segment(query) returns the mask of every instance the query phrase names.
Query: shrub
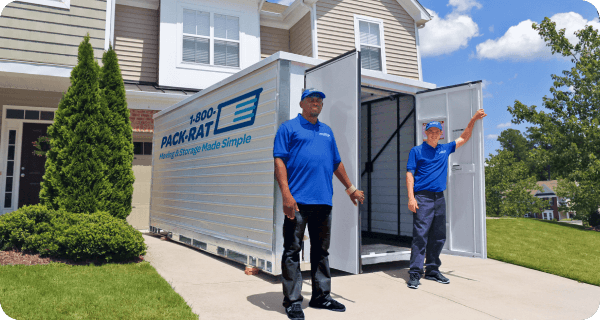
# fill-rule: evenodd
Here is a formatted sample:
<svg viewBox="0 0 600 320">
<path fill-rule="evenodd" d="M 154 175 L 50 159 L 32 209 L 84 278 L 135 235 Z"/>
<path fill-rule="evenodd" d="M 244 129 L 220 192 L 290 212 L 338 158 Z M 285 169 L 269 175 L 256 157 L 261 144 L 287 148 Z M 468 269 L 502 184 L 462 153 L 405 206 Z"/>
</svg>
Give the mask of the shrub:
<svg viewBox="0 0 600 320">
<path fill-rule="evenodd" d="M 76 261 L 87 260 L 123 261 L 135 258 L 146 253 L 146 247 L 141 233 L 133 228 L 123 220 L 112 216 L 106 212 L 98 212 L 91 214 L 70 213 L 63 210 L 53 210 L 40 205 L 22 207 L 18 210 L 0 217 L 0 242 L 2 249 L 15 248 L 39 253 L 44 256 L 50 256 L 58 258 L 68 258 Z"/>
</svg>

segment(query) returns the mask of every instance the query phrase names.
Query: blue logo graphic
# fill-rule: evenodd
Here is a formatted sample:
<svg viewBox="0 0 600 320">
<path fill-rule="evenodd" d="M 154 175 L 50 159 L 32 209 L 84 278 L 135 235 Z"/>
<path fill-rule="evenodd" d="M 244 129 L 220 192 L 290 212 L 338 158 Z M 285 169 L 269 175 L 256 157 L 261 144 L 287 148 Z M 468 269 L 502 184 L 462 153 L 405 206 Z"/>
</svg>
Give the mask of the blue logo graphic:
<svg viewBox="0 0 600 320">
<path fill-rule="evenodd" d="M 218 107 L 218 113 L 215 125 L 214 132 L 215 135 L 253 125 L 255 120 L 258 103 L 260 95 L 264 88 L 260 88 L 253 91 L 228 101 L 221 103 Z"/>
</svg>

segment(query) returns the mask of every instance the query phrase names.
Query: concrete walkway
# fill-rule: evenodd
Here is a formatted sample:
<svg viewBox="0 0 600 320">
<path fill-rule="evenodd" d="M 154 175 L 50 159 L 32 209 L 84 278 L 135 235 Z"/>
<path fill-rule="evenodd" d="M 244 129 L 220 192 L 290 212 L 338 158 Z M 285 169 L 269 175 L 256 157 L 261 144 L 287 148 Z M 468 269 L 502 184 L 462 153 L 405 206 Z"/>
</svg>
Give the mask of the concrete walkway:
<svg viewBox="0 0 600 320">
<path fill-rule="evenodd" d="M 343 313 L 308 308 L 311 287 L 309 273 L 304 273 L 303 294 L 305 298 L 303 305 L 306 319 L 342 319 L 346 320 L 381 319 L 416 319 L 420 320 L 439 319 L 483 320 L 492 319 L 521 319 L 534 320 L 567 319 L 571 320 L 588 319 L 595 314 L 600 303 L 600 287 L 586 284 L 541 272 L 489 259 L 485 260 L 444 255 L 441 270 L 451 281 L 449 286 L 422 279 L 418 290 L 406 288 L 408 262 L 397 262 L 363 267 L 364 273 L 357 276 L 334 271 L 332 282 L 332 296 L 346 305 L 347 311 Z M 177 293 L 183 297 L 200 319 L 287 319 L 281 303 L 283 297 L 279 278 L 262 273 L 257 276 L 246 276 L 242 265 L 174 242 L 161 240 L 153 236 L 143 235 L 149 248 L 146 258 L 162 277 L 168 281 Z"/>
</svg>

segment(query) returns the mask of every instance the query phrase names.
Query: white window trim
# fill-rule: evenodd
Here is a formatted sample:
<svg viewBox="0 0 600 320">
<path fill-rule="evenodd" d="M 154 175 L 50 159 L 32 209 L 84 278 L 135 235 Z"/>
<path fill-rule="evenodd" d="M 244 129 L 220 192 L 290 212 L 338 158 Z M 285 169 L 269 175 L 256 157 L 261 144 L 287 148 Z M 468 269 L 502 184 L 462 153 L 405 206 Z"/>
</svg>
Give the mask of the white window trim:
<svg viewBox="0 0 600 320">
<path fill-rule="evenodd" d="M 58 0 L 54 1 L 50 0 L 21 0 L 19 1 L 30 3 L 46 6 L 62 8 L 66 9 L 70 9 L 70 1 L 72 0 Z"/>
<path fill-rule="evenodd" d="M 216 8 L 203 6 L 194 6 L 187 3 L 184 5 L 178 2 L 177 15 L 177 59 L 176 68 L 217 72 L 232 74 L 237 73 L 245 67 L 243 61 L 245 47 L 243 44 L 242 20 L 243 12 L 239 12 L 220 10 Z M 184 9 L 206 12 L 210 13 L 210 45 L 209 43 L 210 52 L 209 65 L 187 63 L 182 61 L 183 49 L 183 13 Z M 239 67 L 218 66 L 214 65 L 214 39 L 236 42 L 236 40 L 231 40 L 216 38 L 214 36 L 214 14 L 228 15 L 239 19 L 239 40 L 237 40 L 239 44 Z"/>
<path fill-rule="evenodd" d="M 384 29 L 383 20 L 371 17 L 359 15 L 354 14 L 354 19 L 355 43 L 355 48 L 360 52 L 360 33 L 359 22 L 362 21 L 379 24 L 379 28 L 381 45 L 381 57 L 382 71 L 367 69 L 371 71 L 378 72 L 387 73 L 386 62 L 385 46 L 384 35 Z"/>
</svg>

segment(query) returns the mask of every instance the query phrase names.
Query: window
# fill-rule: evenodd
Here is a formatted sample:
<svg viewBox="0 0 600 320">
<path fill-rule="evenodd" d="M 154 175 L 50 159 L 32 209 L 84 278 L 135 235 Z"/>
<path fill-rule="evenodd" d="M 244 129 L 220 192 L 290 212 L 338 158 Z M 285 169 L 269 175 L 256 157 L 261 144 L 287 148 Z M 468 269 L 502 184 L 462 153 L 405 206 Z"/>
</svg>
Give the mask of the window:
<svg viewBox="0 0 600 320">
<path fill-rule="evenodd" d="M 24 2 L 31 3 L 41 5 L 61 8 L 70 9 L 70 0 L 21 0 L 19 1 Z"/>
<path fill-rule="evenodd" d="M 355 16 L 355 44 L 357 49 L 360 49 L 361 53 L 361 60 L 362 68 L 366 69 L 386 72 L 385 63 L 385 53 L 383 37 L 383 24 L 382 20 L 368 17 Z"/>
<path fill-rule="evenodd" d="M 231 16 L 187 9 L 183 9 L 183 30 L 182 53 L 182 61 L 185 63 L 204 64 L 209 65 L 233 67 L 239 67 L 240 38 L 239 31 L 239 18 Z"/>
<path fill-rule="evenodd" d="M 152 143 L 150 142 L 133 142 L 134 146 L 134 155 L 152 155 Z"/>
</svg>

